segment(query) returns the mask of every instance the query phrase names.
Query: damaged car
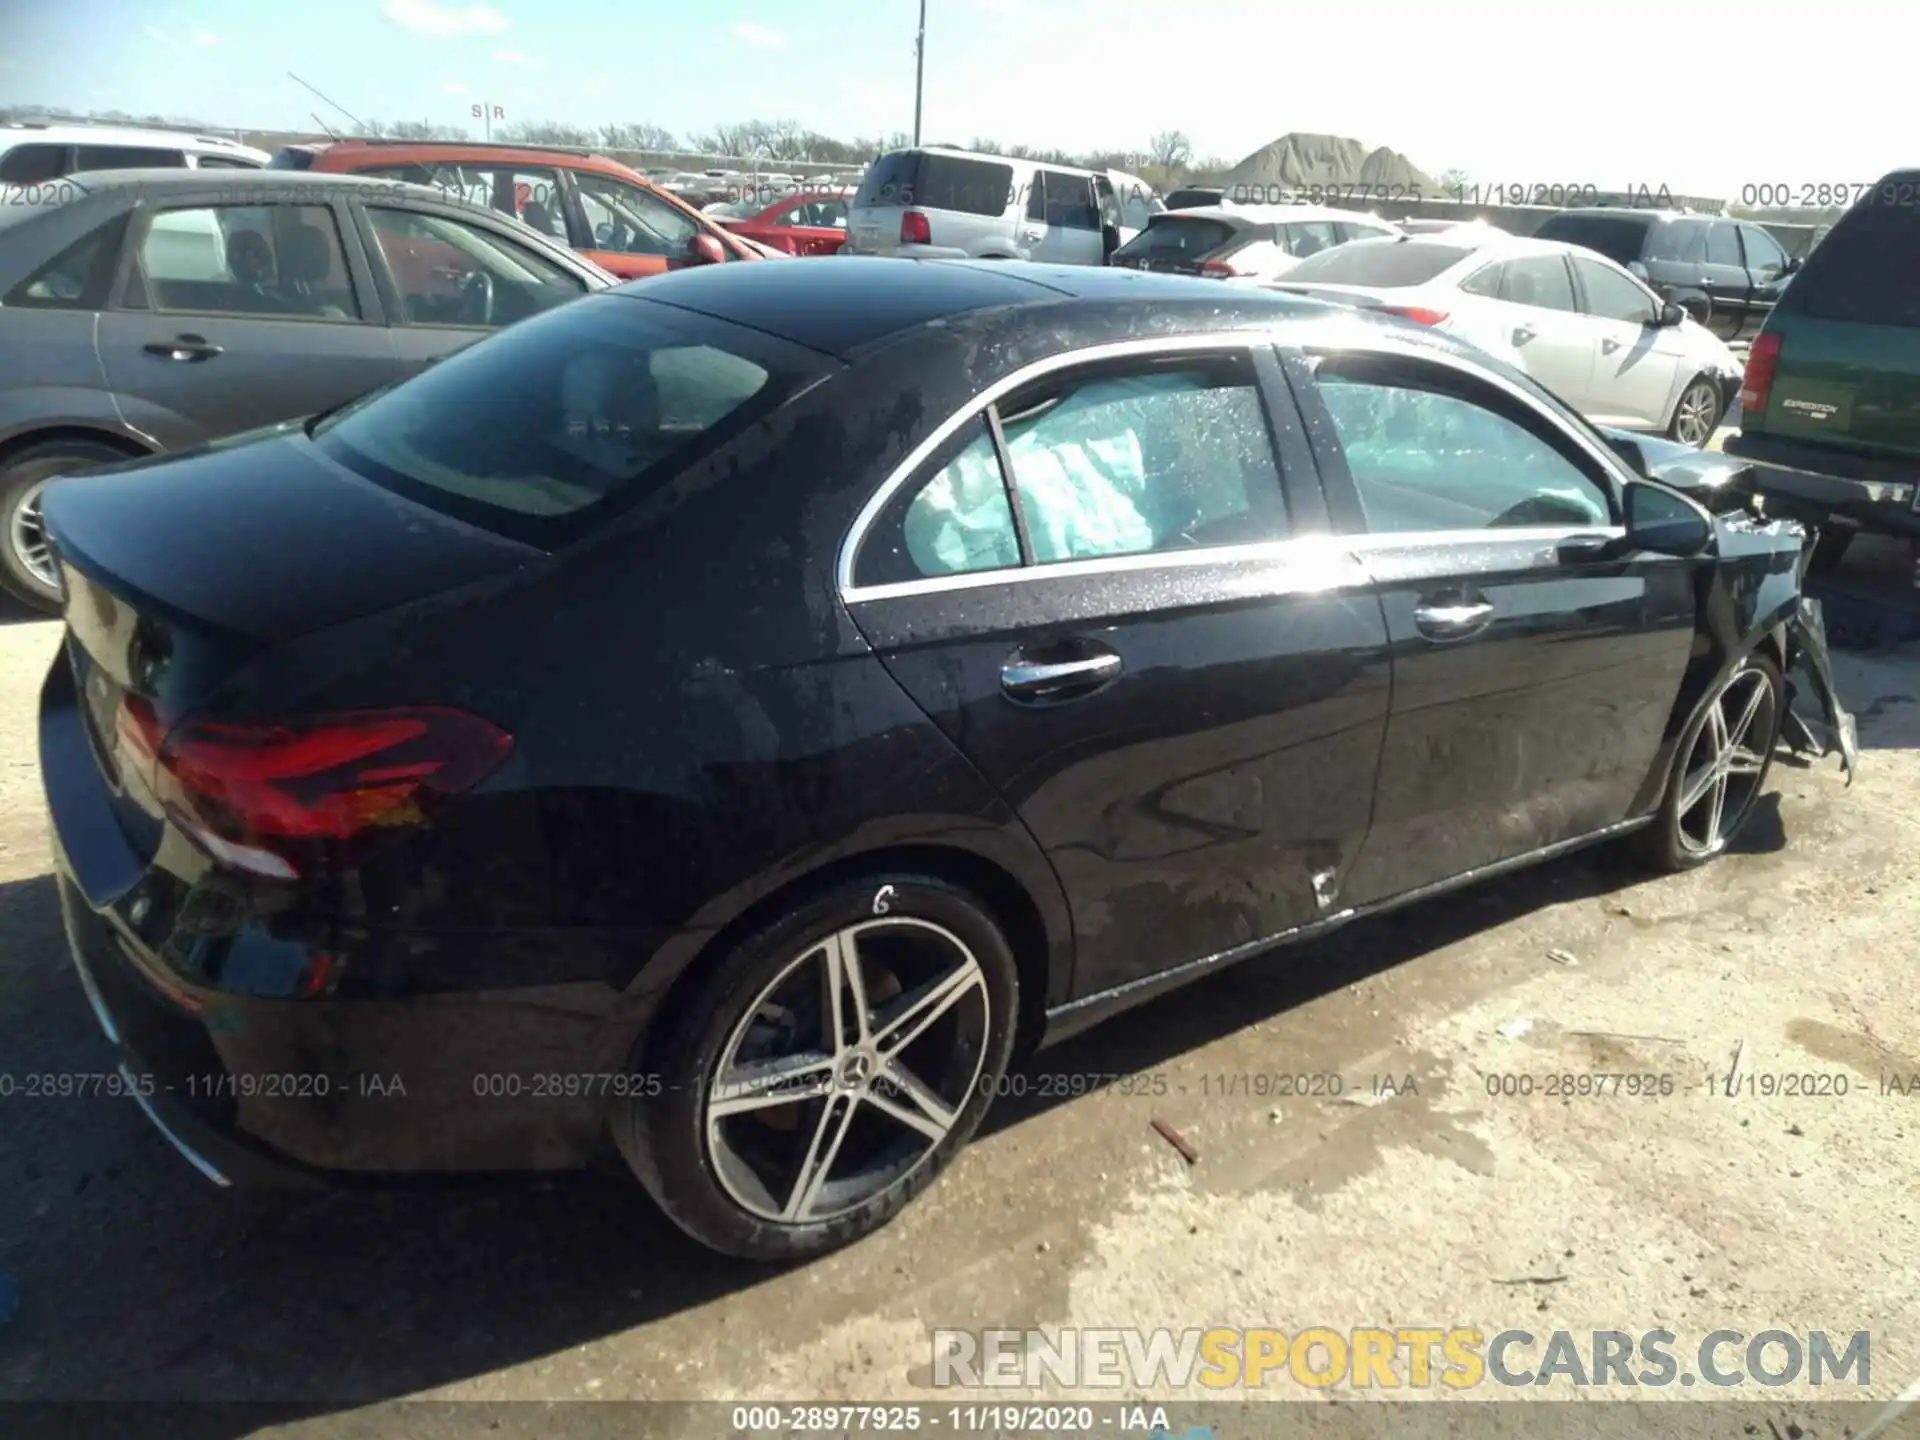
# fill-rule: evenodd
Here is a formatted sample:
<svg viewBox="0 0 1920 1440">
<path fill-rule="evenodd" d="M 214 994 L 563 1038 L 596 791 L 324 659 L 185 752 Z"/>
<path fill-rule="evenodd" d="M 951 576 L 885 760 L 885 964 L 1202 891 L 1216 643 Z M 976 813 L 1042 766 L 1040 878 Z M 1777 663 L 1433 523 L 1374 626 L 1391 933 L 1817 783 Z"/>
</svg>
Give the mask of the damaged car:
<svg viewBox="0 0 1920 1440">
<path fill-rule="evenodd" d="M 67 631 L 41 697 L 40 745 L 62 906 L 79 980 L 120 1060 L 122 1082 L 181 1156 L 216 1184 L 562 1169 L 586 1164 L 607 1138 L 684 1232 L 716 1250 L 766 1260 L 846 1245 L 902 1211 L 976 1130 L 1016 1057 L 1226 964 L 1579 847 L 1619 839 L 1667 871 L 1720 857 L 1754 812 L 1788 711 L 1787 671 L 1830 678 L 1795 527 L 1707 503 L 1650 448 L 1631 458 L 1526 376 L 1444 334 L 1315 300 L 1112 268 L 853 257 L 835 265 L 688 268 L 531 317 L 381 394 L 250 443 L 56 481 L 44 498 Z"/>
</svg>

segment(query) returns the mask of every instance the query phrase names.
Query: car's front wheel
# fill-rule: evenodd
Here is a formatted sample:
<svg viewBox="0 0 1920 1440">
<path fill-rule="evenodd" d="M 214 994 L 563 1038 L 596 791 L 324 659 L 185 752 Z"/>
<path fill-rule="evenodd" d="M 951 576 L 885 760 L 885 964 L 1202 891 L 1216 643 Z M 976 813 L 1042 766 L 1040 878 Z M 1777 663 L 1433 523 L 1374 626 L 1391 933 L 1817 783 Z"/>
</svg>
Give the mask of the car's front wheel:
<svg viewBox="0 0 1920 1440">
<path fill-rule="evenodd" d="M 1683 391 L 1677 403 L 1668 431 L 1669 439 L 1698 449 L 1710 440 L 1721 416 L 1722 398 L 1719 387 L 1705 377 L 1696 377 Z"/>
<path fill-rule="evenodd" d="M 58 611 L 58 588 L 52 553 L 39 504 L 46 484 L 59 476 L 126 460 L 129 455 L 106 444 L 78 439 L 57 439 L 31 445 L 15 453 L 0 468 L 0 587 L 36 609 L 52 612 Z"/>
<path fill-rule="evenodd" d="M 1732 670 L 1683 733 L 1663 800 L 1653 824 L 1634 836 L 1644 859 L 1657 868 L 1669 871 L 1691 869 L 1721 854 L 1738 835 L 1751 816 L 1767 778 L 1784 715 L 1784 681 L 1777 664 L 1766 654 L 1749 653 Z"/>
<path fill-rule="evenodd" d="M 653 1027 L 658 1040 L 643 1047 L 635 1063 L 659 1093 L 623 1101 L 611 1118 L 616 1142 L 655 1200 L 684 1231 L 716 1250 L 753 1259 L 798 1259 L 842 1246 L 884 1225 L 924 1188 L 976 1129 L 1006 1071 L 1019 1003 L 1018 974 L 1009 944 L 988 910 L 969 894 L 935 877 L 893 873 L 847 883 L 800 905 L 741 941 Z"/>
</svg>

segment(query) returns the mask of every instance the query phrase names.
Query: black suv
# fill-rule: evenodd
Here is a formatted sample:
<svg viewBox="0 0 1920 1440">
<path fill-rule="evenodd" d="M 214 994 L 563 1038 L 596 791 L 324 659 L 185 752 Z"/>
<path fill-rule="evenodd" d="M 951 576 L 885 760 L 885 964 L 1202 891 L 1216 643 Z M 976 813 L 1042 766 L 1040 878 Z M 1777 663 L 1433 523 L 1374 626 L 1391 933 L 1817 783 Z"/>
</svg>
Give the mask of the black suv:
<svg viewBox="0 0 1920 1440">
<path fill-rule="evenodd" d="M 1682 305 L 1695 320 L 1726 341 L 1749 338 L 1760 331 L 1785 285 L 1801 264 L 1758 224 L 1721 217 L 1627 208 L 1591 208 L 1554 214 L 1534 232 L 1536 238 L 1579 245 L 1604 255 L 1633 272 L 1666 300 Z"/>
</svg>

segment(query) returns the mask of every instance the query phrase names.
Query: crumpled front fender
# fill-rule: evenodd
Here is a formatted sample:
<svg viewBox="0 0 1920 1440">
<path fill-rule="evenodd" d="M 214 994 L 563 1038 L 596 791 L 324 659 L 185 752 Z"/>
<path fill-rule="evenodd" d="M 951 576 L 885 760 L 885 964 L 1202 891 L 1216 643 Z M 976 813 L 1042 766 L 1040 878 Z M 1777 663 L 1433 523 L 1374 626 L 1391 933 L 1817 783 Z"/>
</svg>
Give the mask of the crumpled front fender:
<svg viewBox="0 0 1920 1440">
<path fill-rule="evenodd" d="M 1807 677 L 1840 750 L 1842 769 L 1850 786 L 1859 760 L 1856 718 L 1844 708 L 1837 690 L 1820 601 L 1803 594 L 1787 625 L 1795 671 Z M 1797 752 L 1821 756 L 1826 749 L 1816 740 L 1791 705 L 1793 686 L 1789 679 L 1789 705 L 1783 724 L 1783 736 Z"/>
</svg>

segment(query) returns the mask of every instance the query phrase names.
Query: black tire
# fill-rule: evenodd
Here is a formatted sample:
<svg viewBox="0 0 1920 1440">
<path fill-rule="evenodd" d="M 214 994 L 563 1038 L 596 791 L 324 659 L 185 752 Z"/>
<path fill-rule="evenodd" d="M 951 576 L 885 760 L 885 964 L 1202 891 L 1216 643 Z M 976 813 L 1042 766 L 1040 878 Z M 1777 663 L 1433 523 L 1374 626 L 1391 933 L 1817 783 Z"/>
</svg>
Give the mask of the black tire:
<svg viewBox="0 0 1920 1440">
<path fill-rule="evenodd" d="M 1837 570 L 1857 533 L 1851 526 L 1831 525 L 1820 527 L 1808 561 L 1808 574 L 1830 575 Z"/>
<path fill-rule="evenodd" d="M 1719 386 L 1707 376 L 1698 375 L 1688 382 L 1678 398 L 1667 431 L 1667 439 L 1702 449 L 1709 442 L 1724 416 L 1723 394 Z M 1690 427 L 1698 424 L 1704 415 L 1704 431 L 1696 436 L 1688 432 Z"/>
<path fill-rule="evenodd" d="M 30 557 L 21 550 L 21 529 L 33 530 L 30 521 L 24 528 L 15 524 L 22 507 L 41 483 L 55 476 L 128 460 L 129 453 L 105 443 L 78 439 L 56 439 L 29 446 L 9 456 L 0 467 L 0 588 L 37 610 L 57 614 L 59 607 L 57 588 L 34 573 Z"/>
<path fill-rule="evenodd" d="M 1654 868 L 1669 873 L 1692 869 L 1722 854 L 1750 817 L 1768 777 L 1786 707 L 1784 679 L 1772 656 L 1757 651 L 1748 653 L 1717 685 L 1684 730 L 1655 821 L 1631 837 L 1641 859 Z M 1737 809 L 1731 818 L 1724 817 L 1707 845 L 1707 828 L 1691 816 L 1698 803 L 1683 813 L 1690 777 L 1697 780 L 1703 768 L 1699 763 L 1703 735 L 1730 694 L 1743 704 L 1743 691 L 1757 674 L 1770 699 L 1770 712 L 1764 721 L 1756 714 L 1753 723 L 1761 726 L 1762 734 L 1749 736 L 1740 749 L 1759 756 L 1758 770 L 1750 775 L 1729 776 L 1729 800 L 1737 800 Z"/>
<path fill-rule="evenodd" d="M 842 1247 L 886 1224 L 931 1182 L 978 1127 L 1006 1070 L 1013 1045 L 1020 995 L 1016 963 L 1006 938 L 986 907 L 960 888 L 930 876 L 892 872 L 864 877 L 805 900 L 735 944 L 706 977 L 675 998 L 636 1048 L 634 1067 L 658 1093 L 618 1101 L 609 1118 L 614 1139 L 637 1177 L 669 1217 L 691 1237 L 719 1252 L 761 1261 L 798 1260 Z M 887 1015 L 883 981 L 909 996 L 941 974 L 965 971 L 964 954 L 977 964 L 979 976 L 921 1037 L 891 1052 L 852 1046 L 832 1069 L 831 1091 L 715 1121 L 709 1141 L 708 1097 L 742 1082 L 718 1084 L 722 1068 L 757 1034 L 786 1028 L 824 1042 L 827 1025 L 823 979 L 830 969 L 810 971 L 823 944 L 858 925 L 870 952 L 861 964 L 872 1013 Z M 882 1072 L 894 1061 L 935 1074 L 928 1057 L 945 1050 L 949 1030 L 957 1059 L 943 1060 L 939 1083 L 917 1081 L 950 1108 L 951 1124 L 937 1142 L 892 1118 L 909 1091 L 854 1076 L 859 1051 Z M 812 1220 L 796 1209 L 811 1158 L 831 1132 L 844 1136 L 855 1163 L 837 1208 Z M 770 1161 L 758 1211 L 744 1197 L 763 1178 L 741 1156 L 775 1156 L 800 1157 L 790 1185 Z M 928 967 L 910 984 L 900 977 L 924 955 Z M 783 1195 L 792 1219 L 769 1212 Z M 872 1156 L 871 1175 L 860 1172 L 861 1156 Z"/>
</svg>

